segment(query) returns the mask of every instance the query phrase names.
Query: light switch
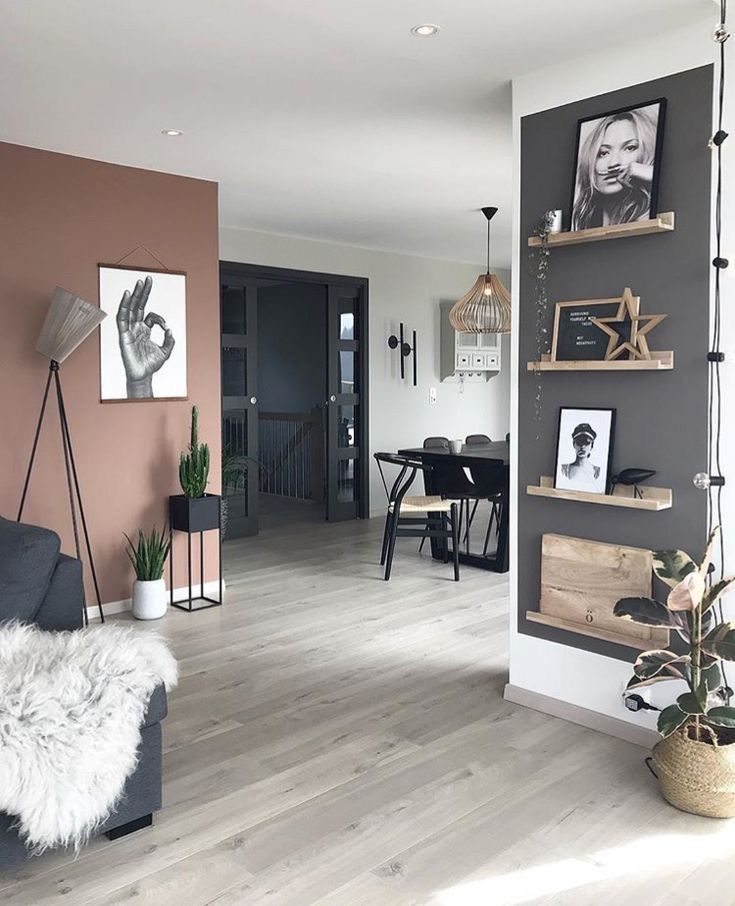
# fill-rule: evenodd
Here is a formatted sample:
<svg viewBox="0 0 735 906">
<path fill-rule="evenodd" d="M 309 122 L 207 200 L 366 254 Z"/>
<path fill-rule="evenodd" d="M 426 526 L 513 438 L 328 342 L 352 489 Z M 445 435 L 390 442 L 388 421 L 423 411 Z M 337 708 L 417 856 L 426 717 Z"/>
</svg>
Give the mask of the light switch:
<svg viewBox="0 0 735 906">
<path fill-rule="evenodd" d="M 435 404 L 437 401 L 437 391 L 435 387 L 431 387 L 429 393 L 429 400 L 430 404 Z"/>
</svg>

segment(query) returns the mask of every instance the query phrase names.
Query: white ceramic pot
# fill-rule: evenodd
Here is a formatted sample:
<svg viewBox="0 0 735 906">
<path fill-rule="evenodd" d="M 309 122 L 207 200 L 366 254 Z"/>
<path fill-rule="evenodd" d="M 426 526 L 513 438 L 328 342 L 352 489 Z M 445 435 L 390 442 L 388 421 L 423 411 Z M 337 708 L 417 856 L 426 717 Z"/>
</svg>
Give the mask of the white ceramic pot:
<svg viewBox="0 0 735 906">
<path fill-rule="evenodd" d="M 147 581 L 137 580 L 133 584 L 132 606 L 133 616 L 140 620 L 152 620 L 162 618 L 167 612 L 167 593 L 164 580 L 160 579 Z"/>
</svg>

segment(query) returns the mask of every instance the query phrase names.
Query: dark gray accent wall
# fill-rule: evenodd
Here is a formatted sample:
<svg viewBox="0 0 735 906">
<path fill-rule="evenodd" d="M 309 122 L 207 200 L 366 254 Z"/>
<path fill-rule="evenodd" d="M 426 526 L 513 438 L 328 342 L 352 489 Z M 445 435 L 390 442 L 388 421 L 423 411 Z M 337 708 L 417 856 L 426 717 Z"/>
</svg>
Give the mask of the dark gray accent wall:
<svg viewBox="0 0 735 906">
<path fill-rule="evenodd" d="M 294 412 L 307 413 L 315 406 L 324 404 L 326 397 L 326 347 L 327 333 L 326 310 L 326 286 L 320 284 L 298 283 L 279 283 L 272 286 L 260 286 L 258 290 L 258 380 L 261 411 Z"/>
<path fill-rule="evenodd" d="M 645 548 L 680 547 L 698 556 L 704 544 L 706 528 L 706 495 L 692 486 L 692 475 L 706 468 L 708 322 L 710 266 L 710 187 L 712 156 L 707 144 L 712 128 L 712 66 L 706 66 L 525 117 L 521 122 L 521 242 L 519 386 L 518 631 L 620 659 L 632 659 L 631 649 L 526 621 L 525 610 L 538 610 L 541 535 L 548 532 Z M 536 312 L 534 278 L 526 241 L 545 210 L 563 208 L 568 224 L 577 119 L 661 97 L 668 98 L 658 210 L 676 212 L 676 228 L 673 233 L 606 241 L 551 250 L 548 332 L 549 341 L 555 301 L 615 297 L 628 285 L 641 299 L 641 314 L 666 313 L 670 316 L 649 335 L 651 349 L 675 350 L 675 370 L 661 373 L 542 373 L 542 416 L 539 424 L 534 419 L 537 378 L 525 365 L 536 358 Z M 654 513 L 527 496 L 524 488 L 554 471 L 558 411 L 561 406 L 616 407 L 617 421 L 613 466 L 617 470 L 634 465 L 659 470 L 653 484 L 674 489 L 673 509 Z"/>
</svg>

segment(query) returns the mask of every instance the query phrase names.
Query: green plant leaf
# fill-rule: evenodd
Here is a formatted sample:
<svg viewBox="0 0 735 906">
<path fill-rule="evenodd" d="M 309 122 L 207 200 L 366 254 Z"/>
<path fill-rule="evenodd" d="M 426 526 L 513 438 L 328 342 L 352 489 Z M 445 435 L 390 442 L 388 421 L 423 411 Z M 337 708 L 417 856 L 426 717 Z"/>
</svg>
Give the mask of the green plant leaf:
<svg viewBox="0 0 735 906">
<path fill-rule="evenodd" d="M 687 554 L 678 550 L 653 551 L 653 568 L 656 576 L 673 589 L 690 573 L 697 570 L 697 566 Z"/>
<path fill-rule="evenodd" d="M 663 673 L 667 678 L 673 678 L 684 679 L 684 674 L 678 665 L 688 664 L 690 660 L 689 655 L 679 655 L 666 650 L 653 650 L 640 655 L 634 665 L 634 675 L 640 679 L 649 679 Z"/>
<path fill-rule="evenodd" d="M 638 598 L 623 598 L 614 605 L 613 611 L 614 615 L 644 625 L 672 628 L 676 628 L 677 624 L 674 615 L 660 602 L 650 598 L 636 597 Z"/>
<path fill-rule="evenodd" d="M 136 573 L 136 577 L 142 581 L 156 580 L 162 577 L 166 559 L 170 551 L 170 539 L 165 529 L 160 534 L 155 525 L 147 536 L 143 531 L 139 529 L 137 544 L 134 545 L 128 534 L 123 533 L 127 543 L 126 552 Z"/>
<path fill-rule="evenodd" d="M 706 589 L 706 584 L 698 572 L 691 573 L 671 590 L 666 601 L 667 608 L 673 611 L 683 611 L 688 612 L 696 610 L 702 602 Z"/>
<path fill-rule="evenodd" d="M 720 531 L 720 526 L 718 525 L 713 528 L 710 533 L 708 539 L 703 557 L 699 567 L 699 573 L 702 579 L 706 579 L 712 559 L 712 555 L 717 537 Z"/>
<path fill-rule="evenodd" d="M 735 576 L 722 580 L 714 584 L 705 594 L 702 605 L 703 612 L 708 611 L 716 602 L 722 594 L 726 592 L 729 587 L 735 582 Z"/>
<path fill-rule="evenodd" d="M 716 691 L 722 686 L 722 674 L 719 664 L 717 660 L 701 671 L 701 680 L 709 693 Z"/>
<path fill-rule="evenodd" d="M 727 706 L 722 706 L 713 708 L 707 712 L 707 721 L 717 726 L 735 728 L 735 708 Z"/>
<path fill-rule="evenodd" d="M 691 692 L 688 692 L 681 695 L 677 698 L 677 705 L 682 712 L 691 715 L 700 715 L 704 713 L 704 710 L 702 705 L 695 694 Z"/>
<path fill-rule="evenodd" d="M 662 682 L 680 679 L 682 678 L 676 676 L 661 674 L 656 675 L 646 679 L 641 679 L 637 676 L 633 676 L 626 685 L 626 691 L 630 691 Z"/>
<path fill-rule="evenodd" d="M 670 735 L 685 724 L 689 718 L 689 715 L 680 709 L 677 704 L 666 707 L 660 714 L 657 722 L 658 730 L 665 739 Z"/>
<path fill-rule="evenodd" d="M 701 647 L 704 652 L 714 657 L 732 661 L 735 660 L 735 624 L 731 623 L 724 623 L 716 626 L 708 632 L 701 642 Z"/>
</svg>

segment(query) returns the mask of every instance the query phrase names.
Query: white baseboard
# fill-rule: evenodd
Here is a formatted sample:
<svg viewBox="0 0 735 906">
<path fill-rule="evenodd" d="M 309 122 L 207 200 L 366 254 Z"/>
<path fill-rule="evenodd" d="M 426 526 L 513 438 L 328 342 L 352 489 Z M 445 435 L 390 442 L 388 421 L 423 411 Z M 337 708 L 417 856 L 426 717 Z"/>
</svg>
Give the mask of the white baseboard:
<svg viewBox="0 0 735 906">
<path fill-rule="evenodd" d="M 512 685 L 507 683 L 504 690 L 504 698 L 508 701 L 627 741 L 649 749 L 653 747 L 660 739 L 659 734 L 653 730 L 635 725 L 582 707 Z"/>
<path fill-rule="evenodd" d="M 106 617 L 132 610 L 132 598 L 127 598 L 121 600 L 103 603 L 102 608 Z M 90 622 L 100 621 L 99 609 L 96 603 L 86 603 L 87 616 Z M 217 597 L 219 590 L 219 582 L 217 580 L 204 583 L 204 592 L 206 596 Z M 177 602 L 188 596 L 188 587 L 174 588 L 174 598 Z M 226 585 L 224 577 L 222 582 L 223 598 L 223 603 L 226 603 Z M 197 584 L 193 588 L 194 594 L 200 590 Z"/>
</svg>

